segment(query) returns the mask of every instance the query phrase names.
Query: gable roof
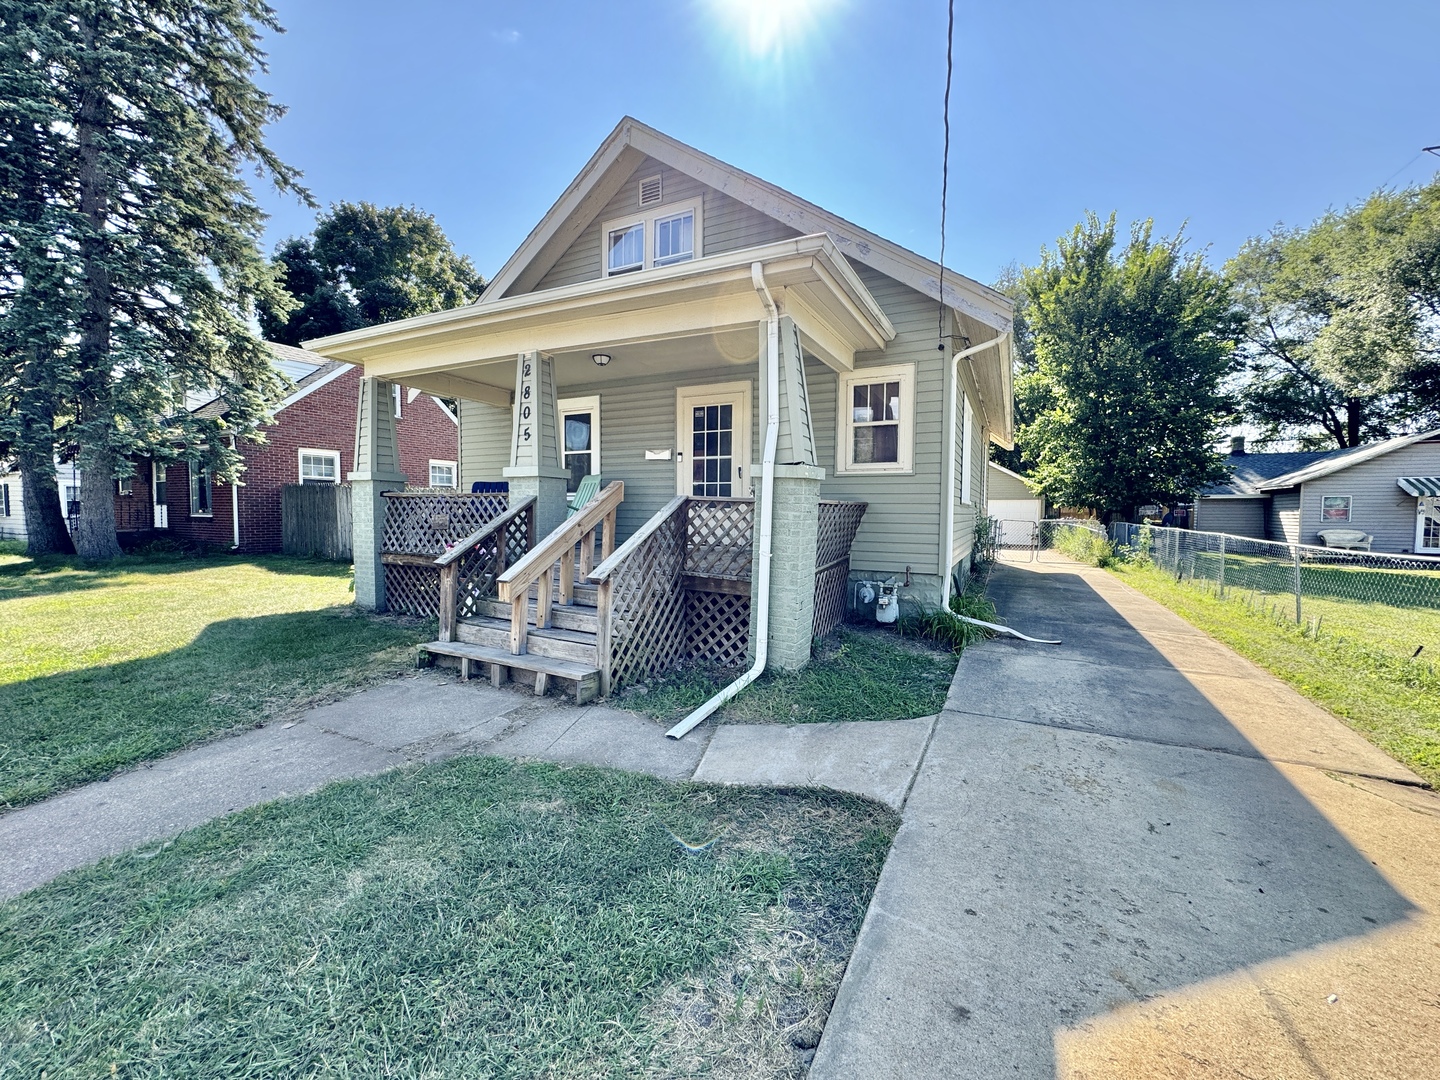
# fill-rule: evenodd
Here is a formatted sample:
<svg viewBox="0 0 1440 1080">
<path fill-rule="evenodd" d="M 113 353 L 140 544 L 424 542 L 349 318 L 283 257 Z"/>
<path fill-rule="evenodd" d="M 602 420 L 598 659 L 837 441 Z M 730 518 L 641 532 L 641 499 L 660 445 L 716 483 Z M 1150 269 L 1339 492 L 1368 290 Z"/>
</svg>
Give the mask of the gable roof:
<svg viewBox="0 0 1440 1080">
<path fill-rule="evenodd" d="M 291 385 L 283 399 L 276 402 L 274 411 L 278 413 L 351 369 L 354 365 L 341 361 L 336 361 L 305 349 L 273 342 L 265 342 L 271 354 L 272 367 Z M 227 414 L 230 405 L 221 397 L 215 397 L 188 410 L 196 417 L 216 420 Z"/>
<path fill-rule="evenodd" d="M 1199 497 L 1236 496 L 1261 497 L 1260 485 L 1268 480 L 1294 471 L 1340 452 L 1326 451 L 1233 454 L 1225 460 L 1230 473 L 1229 480 L 1201 489 Z"/>
<path fill-rule="evenodd" d="M 1297 486 L 1304 483 L 1351 467 L 1425 440 L 1440 437 L 1440 428 L 1400 437 L 1329 453 L 1316 462 L 1275 477 L 1260 484 L 1258 490 L 1265 492 Z"/>
<path fill-rule="evenodd" d="M 1026 477 L 992 460 L 987 460 L 987 467 L 993 469 L 1025 484 L 1027 488 L 1031 488 L 1031 481 Z"/>
<path fill-rule="evenodd" d="M 802 236 L 826 232 L 834 241 L 841 253 L 935 299 L 1002 334 L 1012 326 L 1012 303 L 1005 295 L 946 267 L 943 271 L 940 265 L 833 214 L 781 188 L 699 151 L 626 115 L 490 283 L 475 304 L 482 306 L 533 288 L 627 180 L 644 157 L 651 157 L 797 230 Z"/>
</svg>

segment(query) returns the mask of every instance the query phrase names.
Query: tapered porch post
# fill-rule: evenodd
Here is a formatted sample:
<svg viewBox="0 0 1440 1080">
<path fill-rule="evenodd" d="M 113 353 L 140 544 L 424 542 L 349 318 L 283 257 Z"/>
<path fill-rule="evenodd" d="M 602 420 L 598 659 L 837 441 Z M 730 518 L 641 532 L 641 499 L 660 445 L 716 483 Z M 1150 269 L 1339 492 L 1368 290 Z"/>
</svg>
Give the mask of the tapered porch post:
<svg viewBox="0 0 1440 1080">
<path fill-rule="evenodd" d="M 819 494 L 825 471 L 816 465 L 815 445 L 799 333 L 791 317 L 781 316 L 779 332 L 779 386 L 780 426 L 774 473 L 773 539 L 770 588 L 767 669 L 792 671 L 803 667 L 810 659 L 813 629 Z M 766 380 L 760 379 L 761 415 L 767 415 Z"/>
<path fill-rule="evenodd" d="M 503 471 L 513 498 L 536 496 L 536 535 L 543 538 L 565 521 L 567 507 L 567 474 L 560 463 L 556 394 L 552 359 L 543 353 L 527 352 L 517 356 L 511 465 Z"/>
<path fill-rule="evenodd" d="M 383 570 L 380 559 L 385 518 L 384 491 L 403 489 L 406 477 L 400 472 L 393 405 L 392 384 L 376 378 L 362 378 L 357 425 L 355 470 L 346 475 L 352 487 L 352 535 L 355 576 L 355 603 L 358 608 L 382 612 L 386 607 Z"/>
</svg>

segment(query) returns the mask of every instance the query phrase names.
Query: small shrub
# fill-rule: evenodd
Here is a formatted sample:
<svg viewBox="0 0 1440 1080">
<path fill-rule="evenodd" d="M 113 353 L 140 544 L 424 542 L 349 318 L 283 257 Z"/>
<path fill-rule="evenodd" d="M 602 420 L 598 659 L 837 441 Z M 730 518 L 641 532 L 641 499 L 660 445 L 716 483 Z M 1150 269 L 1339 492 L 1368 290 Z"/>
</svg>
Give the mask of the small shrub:
<svg viewBox="0 0 1440 1080">
<path fill-rule="evenodd" d="M 994 605 L 977 591 L 951 595 L 949 611 L 937 608 L 925 608 L 901 621 L 900 633 L 921 637 L 953 652 L 958 653 L 968 646 L 991 636 L 991 631 L 955 616 L 959 616 L 993 622 L 997 619 Z"/>
<path fill-rule="evenodd" d="M 1100 567 L 1114 566 L 1117 561 L 1115 547 L 1101 534 L 1087 527 L 1079 525 L 1061 525 L 1054 530 L 1053 547 L 1076 561 Z"/>
</svg>

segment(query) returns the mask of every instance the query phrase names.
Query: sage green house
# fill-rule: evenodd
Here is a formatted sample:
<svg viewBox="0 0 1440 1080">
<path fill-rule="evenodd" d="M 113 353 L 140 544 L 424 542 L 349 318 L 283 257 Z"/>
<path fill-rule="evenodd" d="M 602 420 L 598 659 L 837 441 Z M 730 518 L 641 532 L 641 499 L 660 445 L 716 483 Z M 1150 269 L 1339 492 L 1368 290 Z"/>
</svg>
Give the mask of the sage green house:
<svg viewBox="0 0 1440 1080">
<path fill-rule="evenodd" d="M 321 355 L 361 364 L 374 386 L 363 397 L 355 503 L 357 601 L 384 606 L 380 529 L 384 500 L 363 494 L 395 485 L 387 456 L 389 396 L 379 384 L 397 382 L 460 401 L 460 488 L 507 486 L 511 502 L 534 495 L 537 538 L 564 526 L 567 498 L 586 474 L 624 485 L 614 509 L 615 545 L 645 534 L 677 499 L 755 500 L 756 554 L 757 594 L 769 590 L 769 654 L 803 662 L 811 631 L 798 595 L 814 585 L 814 573 L 786 581 L 774 568 L 786 557 L 814 566 L 816 506 L 865 504 L 848 553 L 848 578 L 897 581 L 902 601 L 938 605 L 968 564 L 976 519 L 986 505 L 987 443 L 1011 444 L 1011 305 L 1004 296 L 757 178 L 626 117 L 472 305 L 305 343 Z M 762 552 L 761 518 L 774 533 Z"/>
</svg>

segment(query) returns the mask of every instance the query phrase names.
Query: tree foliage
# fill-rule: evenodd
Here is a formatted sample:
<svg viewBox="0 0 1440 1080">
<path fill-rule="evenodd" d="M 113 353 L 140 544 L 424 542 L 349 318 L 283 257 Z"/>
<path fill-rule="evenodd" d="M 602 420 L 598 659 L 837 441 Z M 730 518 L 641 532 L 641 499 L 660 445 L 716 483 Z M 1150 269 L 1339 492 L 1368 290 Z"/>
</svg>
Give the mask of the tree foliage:
<svg viewBox="0 0 1440 1080">
<path fill-rule="evenodd" d="M 246 165 L 301 196 L 297 174 L 267 150 L 262 131 L 283 112 L 253 81 L 263 66 L 260 33 L 279 30 L 273 11 L 260 0 L 48 0 L 0 0 L 0 183 L 6 196 L 0 226 L 5 264 L 0 270 L 0 407 L 6 434 L 21 454 L 47 462 L 57 436 L 77 447 L 83 480 L 75 542 L 82 556 L 98 559 L 116 554 L 113 482 L 127 455 L 202 459 L 223 479 L 235 476 L 240 466 L 229 437 L 261 422 L 276 386 L 267 351 L 249 327 L 258 305 L 282 311 L 287 301 L 257 243 L 264 217 L 240 173 Z M 230 406 L 225 420 L 200 420 L 182 408 L 184 390 L 202 386 L 223 395 Z"/>
<path fill-rule="evenodd" d="M 322 336 L 471 303 L 478 298 L 485 284 L 468 257 L 457 254 L 433 217 L 413 207 L 377 207 L 371 204 L 340 202 L 319 218 L 312 238 L 291 238 L 280 245 L 273 260 L 293 307 L 261 310 L 261 329 L 269 339 L 293 345 Z"/>
<path fill-rule="evenodd" d="M 1351 447 L 1415 427 L 1440 425 L 1440 181 L 1422 188 L 1379 192 L 1347 210 L 1327 214 L 1306 229 L 1278 229 L 1248 243 L 1227 267 L 1249 316 L 1244 350 L 1248 364 L 1242 392 L 1247 418 L 1261 430 L 1261 441 L 1294 440 L 1307 447 Z"/>
<path fill-rule="evenodd" d="M 1138 506 L 1187 495 L 1221 476 L 1220 458 L 1212 449 L 1229 408 L 1220 386 L 1232 367 L 1242 318 L 1225 278 L 1208 268 L 1200 254 L 1185 254 L 1182 239 L 1154 239 L 1150 222 L 1135 225 L 1124 248 L 1118 246 L 1114 216 L 1103 222 L 1092 214 L 1020 275 L 1026 331 L 1033 350 L 1033 369 L 1017 377 L 1016 398 L 1025 421 L 1017 433 L 1022 452 L 1034 465 L 1030 477 L 1054 505 L 1094 508 L 1107 515 L 1132 515 Z"/>
</svg>

